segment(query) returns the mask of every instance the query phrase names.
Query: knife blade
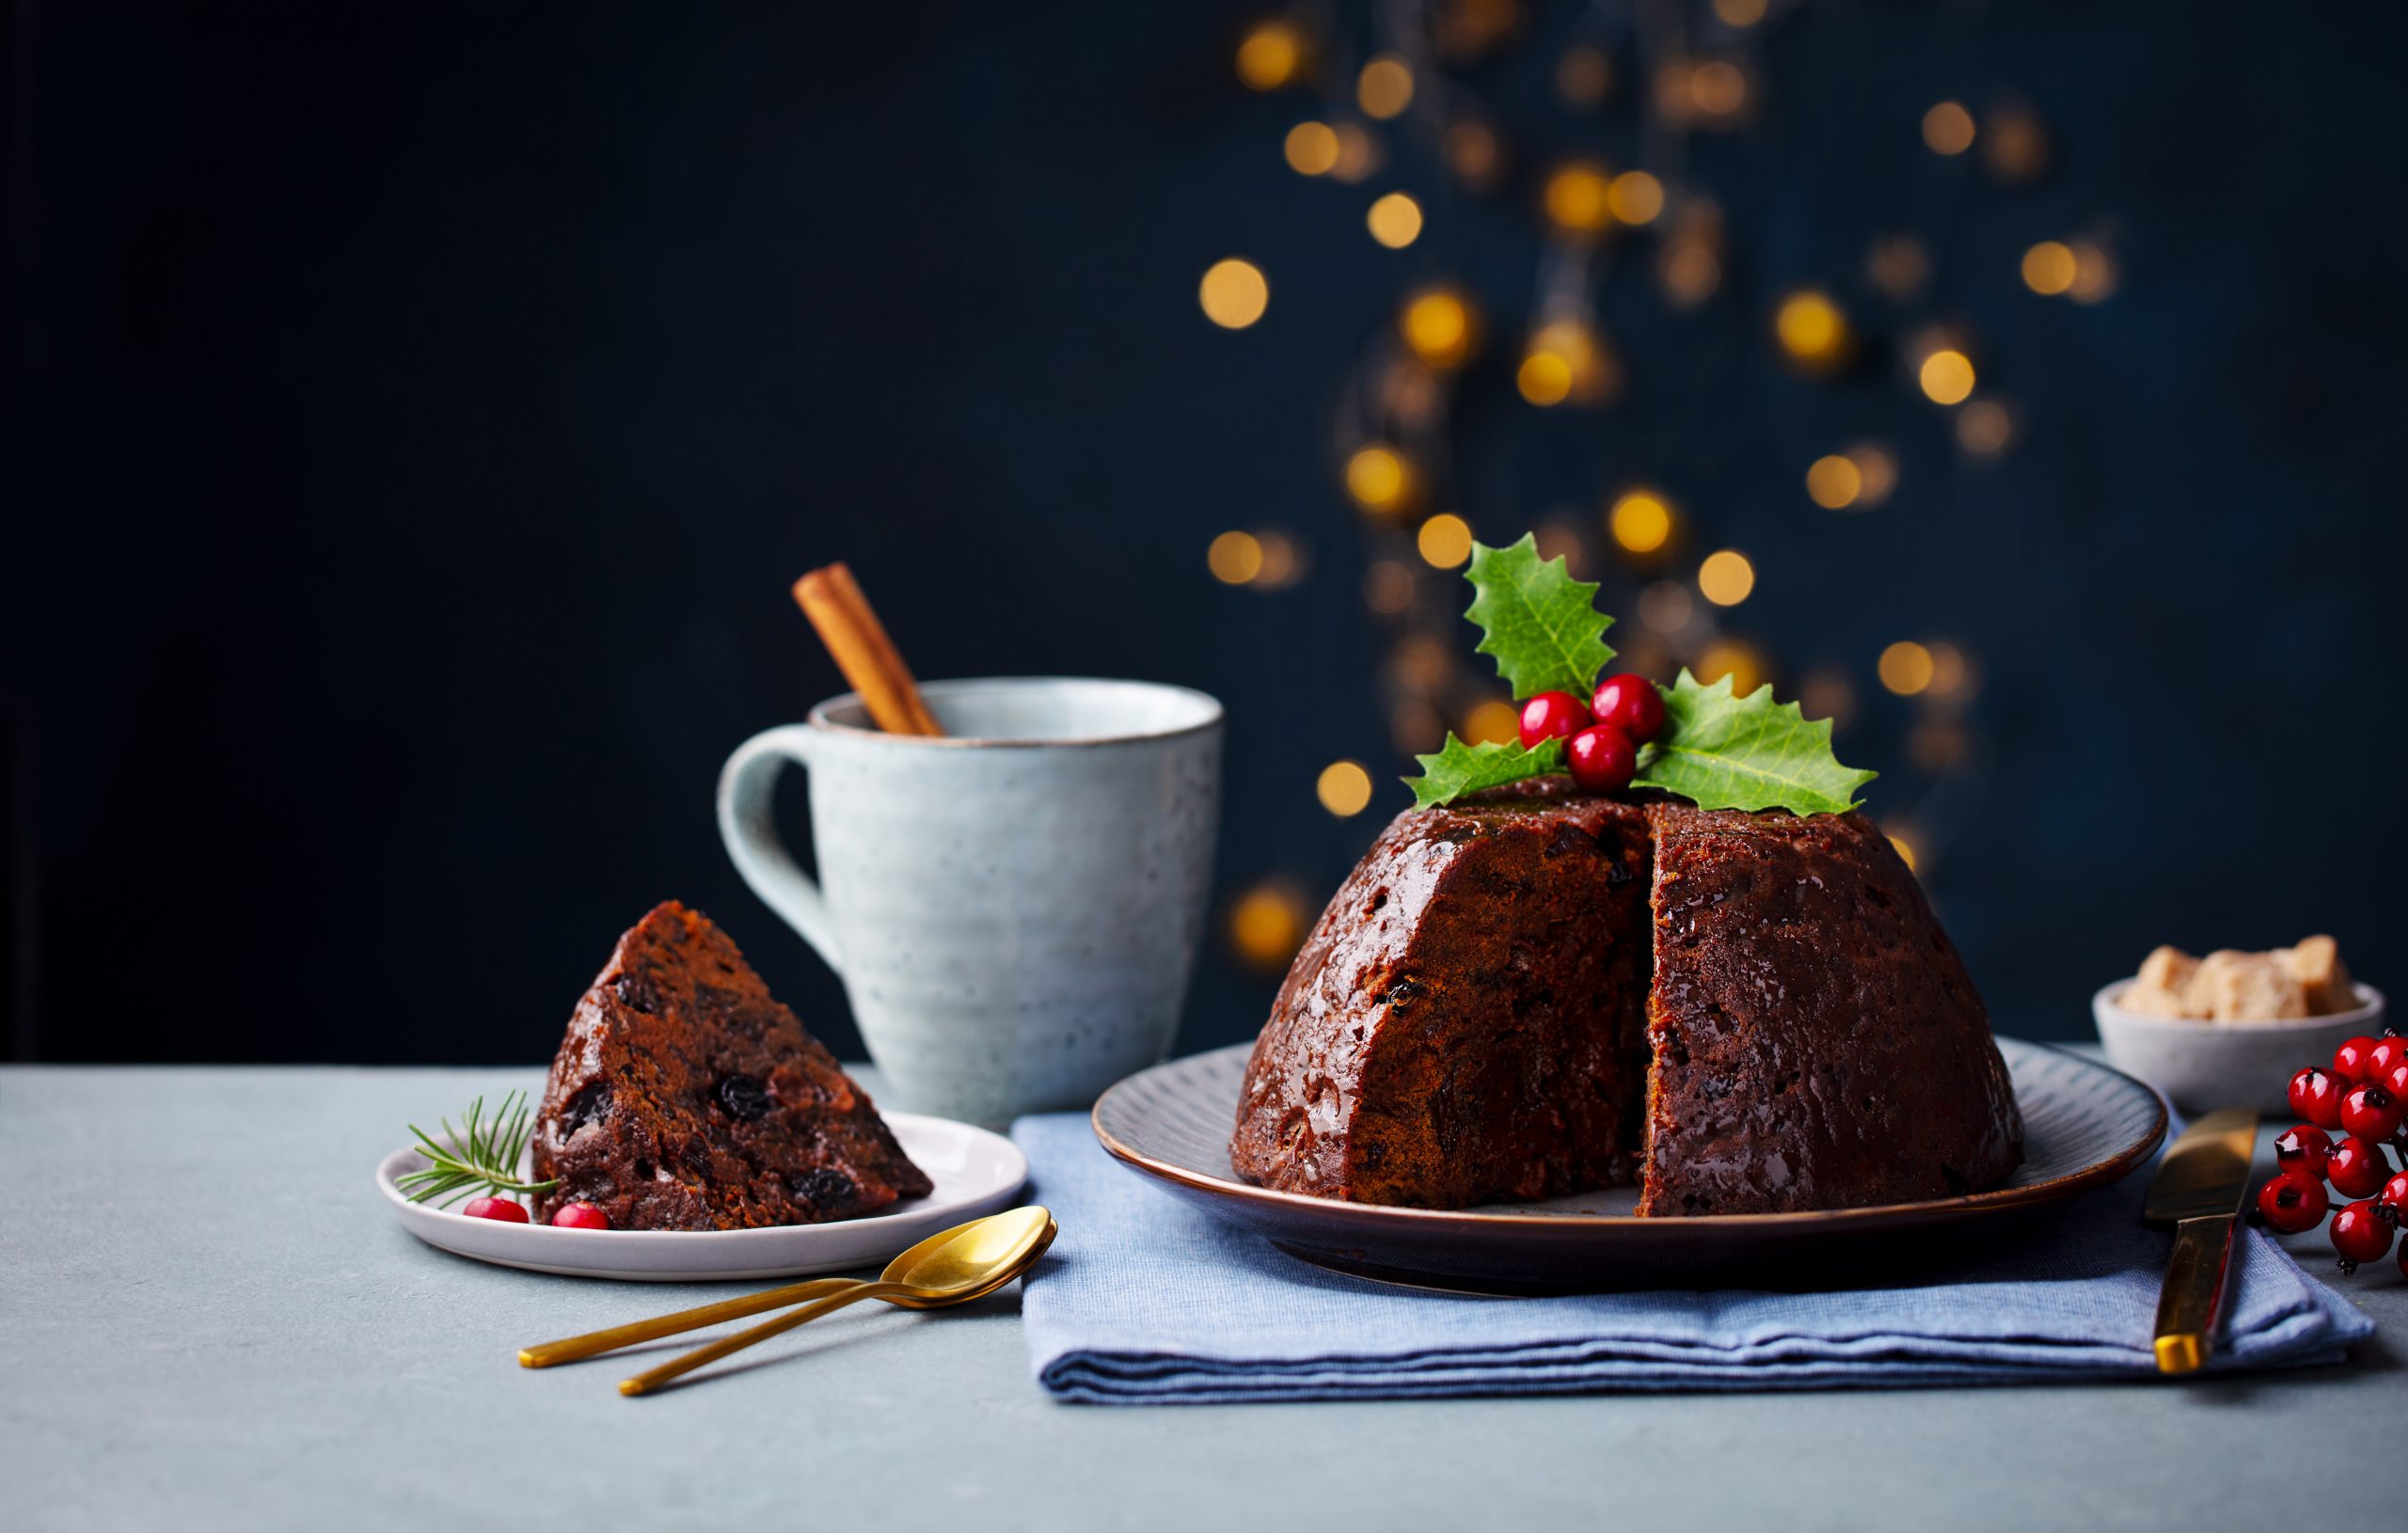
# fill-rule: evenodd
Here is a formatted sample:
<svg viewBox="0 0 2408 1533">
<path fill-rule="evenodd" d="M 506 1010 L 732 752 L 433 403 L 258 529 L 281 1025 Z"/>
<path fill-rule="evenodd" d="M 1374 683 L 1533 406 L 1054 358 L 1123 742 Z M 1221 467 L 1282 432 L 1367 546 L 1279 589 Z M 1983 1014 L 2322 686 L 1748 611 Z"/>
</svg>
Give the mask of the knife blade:
<svg viewBox="0 0 2408 1533">
<path fill-rule="evenodd" d="M 2156 1317 L 2154 1351 L 2161 1372 L 2185 1375 L 2204 1367 L 2211 1351 L 2221 1309 L 2235 1225 L 2249 1184 L 2259 1114 L 2248 1109 L 2228 1109 L 2207 1114 L 2189 1127 L 2167 1151 L 2147 1194 L 2143 1219 L 2175 1225 L 2175 1240 Z"/>
</svg>

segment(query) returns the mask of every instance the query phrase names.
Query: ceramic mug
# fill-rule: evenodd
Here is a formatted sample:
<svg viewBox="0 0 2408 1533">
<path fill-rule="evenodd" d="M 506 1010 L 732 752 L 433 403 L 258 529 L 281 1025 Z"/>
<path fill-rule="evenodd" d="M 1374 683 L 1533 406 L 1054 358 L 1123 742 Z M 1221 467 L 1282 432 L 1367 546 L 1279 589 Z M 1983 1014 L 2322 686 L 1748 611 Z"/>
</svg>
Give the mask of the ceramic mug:
<svg viewBox="0 0 2408 1533">
<path fill-rule="evenodd" d="M 768 730 L 736 750 L 720 777 L 717 815 L 727 848 L 745 880 L 842 977 L 859 1029 L 898 1107 L 993 1125 L 1022 1113 L 1085 1106 L 1117 1079 L 1161 1061 L 1171 1044 L 1203 927 L 1217 821 L 1223 708 L 1212 696 L 1177 687 L 1094 678 L 995 678 L 927 683 L 921 690 L 945 735 L 927 738 L 879 733 L 854 693 L 819 703 L 803 723 Z M 774 781 L 788 763 L 806 768 L 817 882 L 800 870 L 771 822 Z"/>
</svg>

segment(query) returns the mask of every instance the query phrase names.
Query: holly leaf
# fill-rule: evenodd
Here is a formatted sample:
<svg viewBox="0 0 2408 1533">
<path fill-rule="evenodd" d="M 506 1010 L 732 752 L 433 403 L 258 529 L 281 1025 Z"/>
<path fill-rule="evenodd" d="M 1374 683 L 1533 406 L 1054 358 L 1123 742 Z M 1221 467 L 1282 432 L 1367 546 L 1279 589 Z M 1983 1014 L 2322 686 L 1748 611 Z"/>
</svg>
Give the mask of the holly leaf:
<svg viewBox="0 0 2408 1533">
<path fill-rule="evenodd" d="M 1830 720 L 1806 720 L 1797 703 L 1775 704 L 1768 686 L 1736 698 L 1728 675 L 1710 687 L 1701 686 L 1685 668 L 1671 688 L 1662 688 L 1667 720 L 1661 735 L 1642 751 L 1634 785 L 1657 788 L 1688 798 L 1703 809 L 1786 809 L 1799 814 L 1838 814 L 1856 808 L 1855 791 L 1877 774 L 1846 767 L 1836 760 L 1830 746 Z"/>
<path fill-rule="evenodd" d="M 1402 780 L 1415 793 L 1417 810 L 1446 804 L 1465 795 L 1565 769 L 1564 747 L 1560 738 L 1543 741 L 1537 748 L 1525 748 L 1517 742 L 1467 744 L 1450 733 L 1438 753 L 1417 756 L 1425 775 Z"/>
<path fill-rule="evenodd" d="M 1492 656 L 1517 702 L 1546 690 L 1564 690 L 1586 701 L 1599 675 L 1615 652 L 1601 640 L 1613 620 L 1594 608 L 1597 584 L 1574 581 L 1562 556 L 1546 561 L 1538 557 L 1534 535 L 1529 534 L 1503 549 L 1476 544 L 1466 574 L 1477 593 L 1466 615 L 1484 631 L 1477 653 Z"/>
</svg>

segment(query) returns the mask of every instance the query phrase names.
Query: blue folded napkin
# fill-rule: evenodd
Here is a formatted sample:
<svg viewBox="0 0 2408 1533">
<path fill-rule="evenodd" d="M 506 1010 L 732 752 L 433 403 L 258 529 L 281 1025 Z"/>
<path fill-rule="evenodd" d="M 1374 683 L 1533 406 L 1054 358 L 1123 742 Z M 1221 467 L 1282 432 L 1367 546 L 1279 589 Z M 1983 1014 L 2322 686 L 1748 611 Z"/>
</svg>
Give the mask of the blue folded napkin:
<svg viewBox="0 0 2408 1533">
<path fill-rule="evenodd" d="M 1654 1390 L 1759 1389 L 2024 1383 L 2153 1374 L 2152 1321 L 2170 1241 L 2139 1222 L 2146 1175 L 2033 1218 L 2011 1249 L 1980 1248 L 1938 1277 L 1923 1269 L 1909 1284 L 1840 1292 L 1657 1291 L 1506 1300 L 1407 1290 L 1326 1272 L 1180 1202 L 1105 1155 L 1082 1113 L 1023 1117 L 1011 1131 L 1031 1161 L 1035 1197 L 1054 1209 L 1061 1233 L 1023 1290 L 1022 1318 L 1038 1382 L 1060 1399 L 1098 1403 L 1184 1403 Z M 2373 1322 L 2303 1270 L 2262 1232 L 2241 1230 L 2216 1369 L 2334 1363 Z"/>
</svg>

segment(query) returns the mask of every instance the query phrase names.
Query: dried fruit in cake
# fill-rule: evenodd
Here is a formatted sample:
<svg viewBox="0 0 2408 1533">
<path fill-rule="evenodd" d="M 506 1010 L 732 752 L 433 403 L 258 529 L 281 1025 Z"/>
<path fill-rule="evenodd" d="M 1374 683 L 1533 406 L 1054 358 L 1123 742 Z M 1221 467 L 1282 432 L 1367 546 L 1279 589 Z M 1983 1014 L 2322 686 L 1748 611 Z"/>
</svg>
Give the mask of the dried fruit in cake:
<svg viewBox="0 0 2408 1533">
<path fill-rule="evenodd" d="M 931 1191 L 930 1179 L 908 1158 L 868 1098 L 767 988 L 729 938 L 700 914 L 672 901 L 656 908 L 625 936 L 577 1008 L 547 1081 L 533 1140 L 535 1177 L 557 1181 L 537 1210 L 547 1221 L 571 1203 L 591 1205 L 613 1229 L 728 1229 L 816 1223 L 862 1216 Z"/>
</svg>

